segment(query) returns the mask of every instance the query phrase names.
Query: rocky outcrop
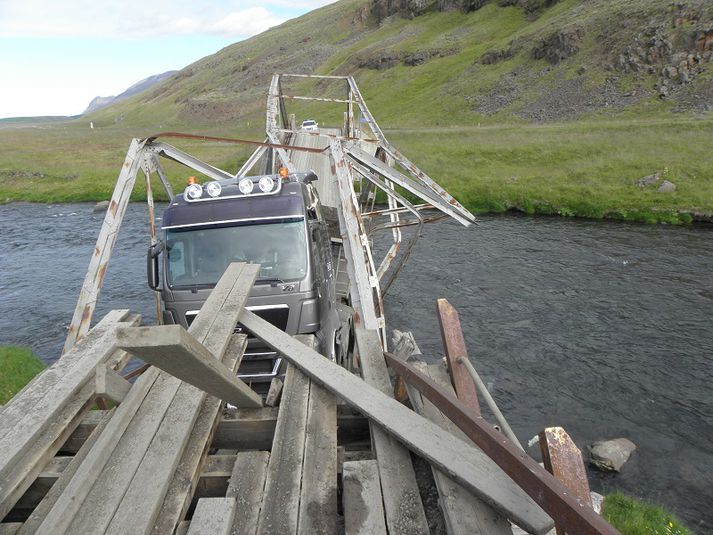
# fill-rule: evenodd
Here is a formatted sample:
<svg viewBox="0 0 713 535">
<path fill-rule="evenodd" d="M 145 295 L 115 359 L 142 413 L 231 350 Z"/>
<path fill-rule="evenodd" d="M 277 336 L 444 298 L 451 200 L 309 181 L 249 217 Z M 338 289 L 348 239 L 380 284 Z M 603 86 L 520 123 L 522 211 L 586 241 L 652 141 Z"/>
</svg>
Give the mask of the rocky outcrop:
<svg viewBox="0 0 713 535">
<path fill-rule="evenodd" d="M 676 191 L 676 185 L 668 180 L 664 180 L 659 187 L 657 191 L 661 193 L 672 193 Z"/>
<path fill-rule="evenodd" d="M 485 5 L 490 0 L 372 0 L 370 11 L 378 23 L 393 15 L 399 14 L 412 17 L 418 16 L 429 10 L 445 11 L 458 10 L 468 13 L 479 9 Z"/>
<path fill-rule="evenodd" d="M 659 181 L 661 177 L 661 173 L 657 172 L 646 176 L 642 178 L 637 181 L 638 186 L 642 188 L 650 186 L 655 184 Z"/>
<path fill-rule="evenodd" d="M 591 464 L 601 471 L 614 471 L 619 472 L 621 468 L 627 461 L 632 453 L 636 448 L 636 444 L 625 438 L 619 438 L 611 440 L 596 442 L 590 446 L 591 458 Z"/>
<path fill-rule="evenodd" d="M 553 34 L 539 42 L 532 51 L 532 57 L 535 59 L 544 59 L 552 64 L 556 64 L 563 60 L 572 56 L 579 52 L 579 44 L 581 40 L 583 32 L 580 28 L 570 28 Z"/>
</svg>

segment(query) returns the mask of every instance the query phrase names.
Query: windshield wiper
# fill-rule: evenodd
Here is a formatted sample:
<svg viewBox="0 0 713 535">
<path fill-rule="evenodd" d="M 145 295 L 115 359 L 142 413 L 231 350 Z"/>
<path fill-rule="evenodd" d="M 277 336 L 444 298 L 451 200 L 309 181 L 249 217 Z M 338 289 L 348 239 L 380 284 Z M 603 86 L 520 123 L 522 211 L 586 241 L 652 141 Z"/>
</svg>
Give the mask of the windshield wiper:
<svg viewBox="0 0 713 535">
<path fill-rule="evenodd" d="M 261 278 L 263 279 L 258 279 L 255 283 L 255 285 L 266 284 L 270 284 L 271 286 L 275 286 L 278 284 L 283 284 L 286 282 L 281 279 L 277 278 Z"/>
</svg>

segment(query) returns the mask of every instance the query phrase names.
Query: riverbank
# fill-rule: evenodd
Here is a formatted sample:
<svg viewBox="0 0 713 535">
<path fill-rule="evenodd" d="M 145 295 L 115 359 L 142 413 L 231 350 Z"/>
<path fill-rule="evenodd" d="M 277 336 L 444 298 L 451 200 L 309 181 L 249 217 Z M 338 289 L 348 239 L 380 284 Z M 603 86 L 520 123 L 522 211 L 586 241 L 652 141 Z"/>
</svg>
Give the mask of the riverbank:
<svg viewBox="0 0 713 535">
<path fill-rule="evenodd" d="M 45 364 L 38 358 L 34 354 L 30 349 L 14 346 L 0 346 L 0 405 L 5 404 L 18 392 L 37 374 L 45 368 Z"/>
<path fill-rule="evenodd" d="M 475 214 L 509 212 L 672 224 L 684 224 L 696 221 L 713 221 L 713 158 L 700 150 L 703 140 L 713 138 L 713 119 L 678 115 L 667 114 L 645 119 L 623 116 L 544 124 L 521 123 L 386 129 L 389 140 Z M 25 201 L 49 203 L 104 200 L 110 197 L 130 139 L 147 134 L 145 130 L 114 125 L 91 129 L 72 121 L 62 125 L 48 124 L 38 128 L 0 128 L 0 202 Z M 180 141 L 176 145 L 225 170 L 236 170 L 250 153 L 248 146 L 223 146 L 213 143 Z M 238 128 L 221 125 L 178 125 L 171 125 L 171 130 L 254 139 L 261 137 L 257 128 Z M 187 169 L 169 164 L 165 168 L 174 187 L 180 191 L 185 184 Z M 143 200 L 147 196 L 144 181 L 140 176 L 132 200 Z M 664 181 L 673 184 L 676 191 L 659 191 Z M 158 183 L 153 187 L 158 200 L 165 199 Z M 650 185 L 639 185 L 642 178 L 656 176 Z"/>
</svg>

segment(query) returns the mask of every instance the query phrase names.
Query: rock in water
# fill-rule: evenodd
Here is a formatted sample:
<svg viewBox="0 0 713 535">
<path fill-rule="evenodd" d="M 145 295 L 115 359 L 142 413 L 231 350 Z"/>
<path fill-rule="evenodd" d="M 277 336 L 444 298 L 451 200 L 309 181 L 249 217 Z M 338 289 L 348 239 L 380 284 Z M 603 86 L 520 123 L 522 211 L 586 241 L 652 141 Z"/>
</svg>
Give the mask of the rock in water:
<svg viewBox="0 0 713 535">
<path fill-rule="evenodd" d="M 632 452 L 636 449 L 636 444 L 625 438 L 612 439 L 612 440 L 596 442 L 590 446 L 591 458 L 591 464 L 600 470 L 605 471 L 615 471 L 619 472 L 621 468 L 628 460 Z"/>
<path fill-rule="evenodd" d="M 93 213 L 103 212 L 107 210 L 109 206 L 109 201 L 101 201 L 96 203 L 93 209 Z"/>
<path fill-rule="evenodd" d="M 671 193 L 676 191 L 676 185 L 668 180 L 664 180 L 658 189 L 658 192 L 665 193 Z"/>
</svg>

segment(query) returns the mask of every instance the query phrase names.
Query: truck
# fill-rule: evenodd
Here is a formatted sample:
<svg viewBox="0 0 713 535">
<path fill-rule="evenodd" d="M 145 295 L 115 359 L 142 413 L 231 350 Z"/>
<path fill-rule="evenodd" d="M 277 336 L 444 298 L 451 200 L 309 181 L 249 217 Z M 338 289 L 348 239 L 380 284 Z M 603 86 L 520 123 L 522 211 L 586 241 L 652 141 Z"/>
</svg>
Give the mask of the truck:
<svg viewBox="0 0 713 535">
<path fill-rule="evenodd" d="M 314 182 L 318 177 L 312 172 L 290 173 L 283 167 L 278 173 L 211 181 L 201 184 L 191 177 L 185 190 L 170 201 L 161 218 L 162 237 L 148 249 L 147 272 L 149 288 L 160 293 L 162 308 L 162 323 L 189 327 L 213 288 L 231 261 L 260 264 L 258 276 L 246 304 L 247 308 L 289 334 L 315 334 L 320 352 L 334 361 L 344 351 L 342 325 L 335 295 L 335 279 L 328 222 L 324 218 Z M 260 344 L 248 334 L 248 346 L 238 374 L 245 382 L 263 386 L 284 373 L 285 364 L 279 354 Z M 243 332 L 239 323 L 235 331 Z"/>
</svg>

